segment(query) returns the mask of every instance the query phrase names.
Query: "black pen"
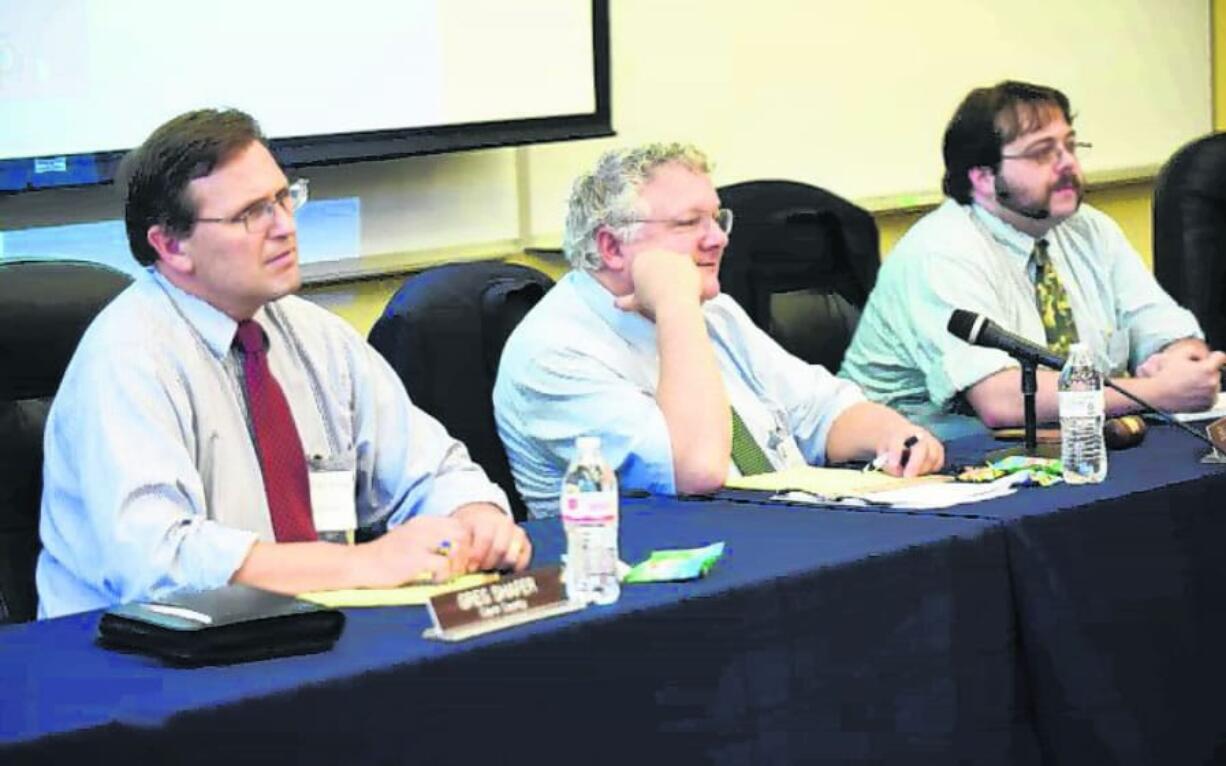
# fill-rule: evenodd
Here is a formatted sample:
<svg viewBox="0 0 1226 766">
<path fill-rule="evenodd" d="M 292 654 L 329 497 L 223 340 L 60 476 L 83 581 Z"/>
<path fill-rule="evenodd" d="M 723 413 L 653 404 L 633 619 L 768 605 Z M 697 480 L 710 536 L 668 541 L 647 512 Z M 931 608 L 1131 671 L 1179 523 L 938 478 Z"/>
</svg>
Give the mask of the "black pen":
<svg viewBox="0 0 1226 766">
<path fill-rule="evenodd" d="M 911 435 L 903 442 L 903 449 L 900 456 L 900 468 L 905 469 L 909 460 L 911 453 L 911 448 L 917 444 L 920 438 L 916 435 Z"/>
</svg>

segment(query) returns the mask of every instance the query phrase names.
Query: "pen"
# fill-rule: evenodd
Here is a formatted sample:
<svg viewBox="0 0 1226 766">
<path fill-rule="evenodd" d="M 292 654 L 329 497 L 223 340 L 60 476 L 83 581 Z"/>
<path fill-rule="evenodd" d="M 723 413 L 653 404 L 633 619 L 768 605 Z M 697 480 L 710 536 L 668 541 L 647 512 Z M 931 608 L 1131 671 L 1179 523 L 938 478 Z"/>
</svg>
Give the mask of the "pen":
<svg viewBox="0 0 1226 766">
<path fill-rule="evenodd" d="M 909 460 L 911 453 L 911 448 L 917 444 L 919 440 L 918 436 L 913 434 L 904 441 L 903 448 L 900 457 L 900 468 L 905 468 Z"/>
<path fill-rule="evenodd" d="M 911 450 L 919 441 L 919 437 L 913 434 L 906 439 L 903 444 L 903 449 L 900 454 L 899 468 L 904 470 L 910 458 Z M 888 461 L 888 455 L 885 453 L 880 453 L 874 457 L 874 459 L 865 465 L 863 469 L 864 472 L 883 470 Z"/>
</svg>

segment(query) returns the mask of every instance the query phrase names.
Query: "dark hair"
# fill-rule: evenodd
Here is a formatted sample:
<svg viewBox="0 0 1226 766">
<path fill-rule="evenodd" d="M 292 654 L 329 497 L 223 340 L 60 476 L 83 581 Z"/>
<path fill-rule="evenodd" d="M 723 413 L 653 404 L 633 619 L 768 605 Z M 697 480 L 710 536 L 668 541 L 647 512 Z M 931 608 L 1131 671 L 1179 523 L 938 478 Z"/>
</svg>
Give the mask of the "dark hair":
<svg viewBox="0 0 1226 766">
<path fill-rule="evenodd" d="M 973 167 L 988 167 L 999 172 L 1002 147 L 1022 135 L 1042 127 L 1052 118 L 1053 110 L 1057 108 L 1070 126 L 1073 120 L 1068 99 L 1062 92 L 1053 88 L 1016 81 L 1003 81 L 989 88 L 978 88 L 970 92 L 956 110 L 945 131 L 943 142 L 945 169 L 942 185 L 944 193 L 964 205 L 971 202 L 971 185 L 968 173 Z"/>
<path fill-rule="evenodd" d="M 188 236 L 193 228 L 196 209 L 187 194 L 187 187 L 192 180 L 206 176 L 255 141 L 268 144 L 256 121 L 242 111 L 205 109 L 182 114 L 161 125 L 143 143 L 124 158 L 119 173 L 125 196 L 125 224 L 130 248 L 137 262 L 149 266 L 158 260 L 158 252 L 147 242 L 147 230 L 158 224 L 175 236 Z"/>
</svg>

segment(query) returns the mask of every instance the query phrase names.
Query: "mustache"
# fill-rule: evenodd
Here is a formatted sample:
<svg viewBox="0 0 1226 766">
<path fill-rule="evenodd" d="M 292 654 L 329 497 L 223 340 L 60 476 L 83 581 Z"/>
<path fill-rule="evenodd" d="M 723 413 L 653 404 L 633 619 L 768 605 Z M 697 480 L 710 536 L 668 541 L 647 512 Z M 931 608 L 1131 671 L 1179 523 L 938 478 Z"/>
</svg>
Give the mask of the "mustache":
<svg viewBox="0 0 1226 766">
<path fill-rule="evenodd" d="M 1052 191 L 1059 191 L 1067 189 L 1071 189 L 1080 192 L 1083 190 L 1083 183 L 1080 177 L 1072 173 L 1068 173 L 1061 176 L 1052 187 Z"/>
</svg>

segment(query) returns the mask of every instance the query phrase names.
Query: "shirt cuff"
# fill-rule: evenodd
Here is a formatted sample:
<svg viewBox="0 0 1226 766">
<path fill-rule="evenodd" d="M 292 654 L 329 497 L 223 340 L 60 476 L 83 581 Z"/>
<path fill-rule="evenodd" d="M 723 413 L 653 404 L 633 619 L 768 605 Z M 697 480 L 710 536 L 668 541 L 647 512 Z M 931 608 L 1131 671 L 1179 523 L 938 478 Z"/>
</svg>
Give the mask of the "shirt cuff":
<svg viewBox="0 0 1226 766">
<path fill-rule="evenodd" d="M 1162 350 L 1167 346 L 1180 340 L 1191 338 L 1204 340 L 1204 336 L 1194 318 L 1189 313 L 1187 322 L 1173 321 L 1159 324 L 1155 327 L 1147 329 L 1146 335 L 1137 344 L 1135 351 L 1135 358 L 1129 360 L 1131 369 L 1134 369 L 1154 354 Z"/>
<path fill-rule="evenodd" d="M 968 348 L 964 354 L 948 354 L 937 368 L 938 374 L 929 377 L 928 386 L 933 403 L 941 409 L 946 409 L 953 398 L 988 377 L 1000 371 L 1018 367 L 1020 363 L 1002 351 L 978 348 Z"/>
<path fill-rule="evenodd" d="M 846 410 L 855 405 L 868 400 L 861 389 L 852 382 L 840 380 L 844 385 L 840 386 L 833 398 L 825 407 L 825 417 L 823 417 L 815 434 L 813 443 L 820 446 L 820 454 L 815 456 L 814 464 L 826 464 L 826 458 L 828 434 L 834 423 Z"/>
<path fill-rule="evenodd" d="M 245 561 L 259 536 L 254 532 L 225 526 L 216 522 L 204 520 L 183 542 L 179 554 L 183 573 L 186 585 L 196 589 L 206 589 L 219 587 L 229 584 L 235 574 Z"/>
</svg>

